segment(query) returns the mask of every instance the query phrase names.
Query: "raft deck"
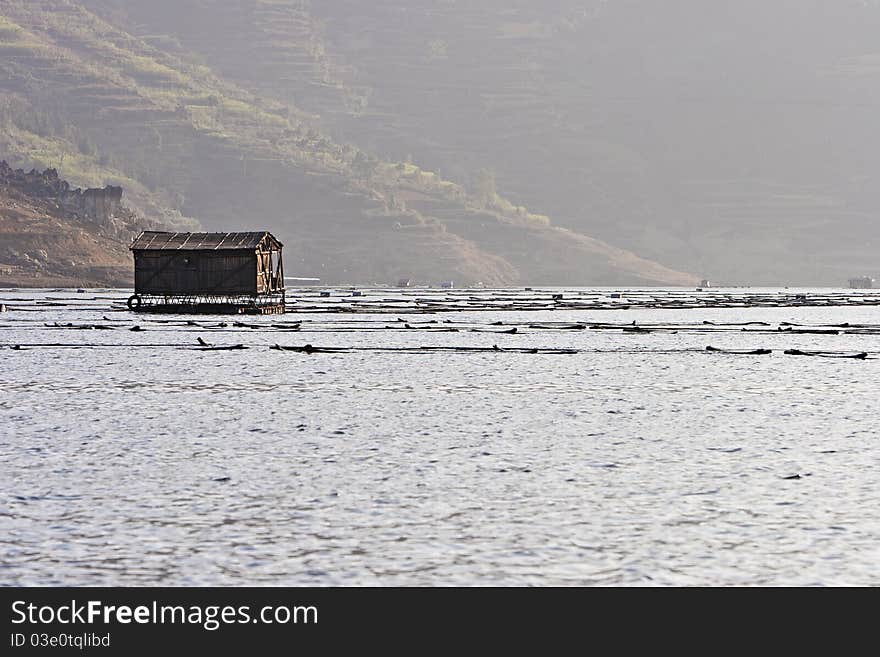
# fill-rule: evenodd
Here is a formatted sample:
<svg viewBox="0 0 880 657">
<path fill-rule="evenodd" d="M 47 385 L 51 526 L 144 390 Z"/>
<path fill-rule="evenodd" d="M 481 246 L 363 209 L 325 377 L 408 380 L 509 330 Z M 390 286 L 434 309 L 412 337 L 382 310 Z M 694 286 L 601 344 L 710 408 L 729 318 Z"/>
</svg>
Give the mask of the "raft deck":
<svg viewBox="0 0 880 657">
<path fill-rule="evenodd" d="M 236 315 L 265 315 L 284 314 L 286 306 L 282 303 L 258 305 L 227 303 L 160 303 L 156 304 L 145 304 L 137 308 L 133 308 L 132 312 L 147 313 L 174 314 Z"/>
</svg>

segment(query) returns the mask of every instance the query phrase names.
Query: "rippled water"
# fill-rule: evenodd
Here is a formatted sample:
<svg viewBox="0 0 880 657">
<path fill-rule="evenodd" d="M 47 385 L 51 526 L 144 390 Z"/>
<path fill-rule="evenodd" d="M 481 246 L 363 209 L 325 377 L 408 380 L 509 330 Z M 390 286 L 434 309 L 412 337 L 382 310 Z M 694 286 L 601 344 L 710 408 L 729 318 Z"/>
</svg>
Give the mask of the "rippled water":
<svg viewBox="0 0 880 657">
<path fill-rule="evenodd" d="M 522 331 L 516 335 L 333 330 L 334 317 L 306 315 L 303 333 L 282 334 L 231 328 L 218 331 L 144 323 L 143 330 L 65 330 L 42 326 L 47 322 L 101 322 L 110 302 L 98 300 L 90 307 L 46 307 L 40 312 L 13 311 L 0 315 L 0 475 L 0 584 L 83 585 L 641 584 L 880 584 L 880 456 L 878 410 L 879 354 L 863 361 L 784 356 L 785 348 L 880 351 L 880 335 L 804 335 L 690 332 L 637 334 L 602 331 Z M 537 321 L 880 323 L 880 308 L 801 308 L 455 313 L 455 322 Z M 572 347 L 586 351 L 576 354 L 358 352 L 339 354 L 303 354 L 269 350 L 275 343 L 375 346 L 454 345 Z M 192 345 L 197 335 L 218 343 L 243 342 L 248 350 L 209 353 L 159 345 Z M 707 344 L 732 348 L 774 348 L 770 356 L 734 356 L 701 352 Z M 11 350 L 9 344 L 105 344 L 102 348 L 43 347 Z M 116 312 L 111 319 L 142 323 L 142 317 Z M 44 298 L 46 293 L 6 292 L 5 296 Z M 308 332 L 310 319 L 325 327 Z"/>
</svg>

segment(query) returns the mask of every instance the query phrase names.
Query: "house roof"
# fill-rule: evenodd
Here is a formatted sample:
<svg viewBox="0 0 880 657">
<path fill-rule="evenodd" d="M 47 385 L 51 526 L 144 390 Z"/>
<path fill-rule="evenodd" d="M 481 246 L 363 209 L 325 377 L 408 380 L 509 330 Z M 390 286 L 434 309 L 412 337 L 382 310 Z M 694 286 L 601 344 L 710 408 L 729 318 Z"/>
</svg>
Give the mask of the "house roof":
<svg viewBox="0 0 880 657">
<path fill-rule="evenodd" d="M 282 244 L 267 231 L 251 232 L 204 233 L 144 231 L 135 239 L 130 248 L 131 251 L 142 250 L 255 250 L 267 237 L 279 247 Z"/>
</svg>

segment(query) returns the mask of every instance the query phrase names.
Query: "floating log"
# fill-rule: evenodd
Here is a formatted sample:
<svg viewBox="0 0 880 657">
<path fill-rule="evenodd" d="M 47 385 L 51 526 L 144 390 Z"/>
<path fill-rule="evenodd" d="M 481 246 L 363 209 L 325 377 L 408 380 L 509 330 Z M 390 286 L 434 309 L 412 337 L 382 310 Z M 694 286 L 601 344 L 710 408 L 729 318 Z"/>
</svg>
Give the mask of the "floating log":
<svg viewBox="0 0 880 657">
<path fill-rule="evenodd" d="M 785 328 L 779 327 L 777 331 L 798 334 L 814 334 L 837 335 L 841 332 L 834 329 L 796 329 L 789 326 Z"/>
<path fill-rule="evenodd" d="M 406 353 L 458 352 L 463 353 L 497 353 L 501 352 L 539 354 L 578 354 L 581 350 L 573 349 L 543 348 L 534 347 L 502 348 L 497 345 L 490 347 L 468 346 L 434 346 L 400 347 L 318 347 L 308 344 L 301 346 L 290 346 L 275 344 L 269 348 L 275 350 L 302 353 L 342 353 L 365 352 Z"/>
<path fill-rule="evenodd" d="M 195 348 L 202 351 L 219 351 L 240 350 L 249 348 L 242 344 L 224 345 L 216 346 L 203 340 L 201 337 L 197 337 L 197 342 L 199 346 Z"/>
<path fill-rule="evenodd" d="M 468 330 L 471 332 L 485 333 L 502 334 L 518 334 L 518 327 L 514 327 L 506 330 L 494 330 L 488 329 L 472 328 Z M 451 330 L 457 331 L 460 329 L 452 329 Z"/>
<path fill-rule="evenodd" d="M 301 347 L 297 346 L 283 346 L 275 343 L 270 349 L 282 351 L 287 351 L 310 354 L 315 353 L 345 353 L 351 350 L 347 348 L 335 348 L 315 347 L 310 344 L 307 344 Z"/>
<path fill-rule="evenodd" d="M 114 327 L 105 325 L 95 324 L 85 324 L 79 325 L 71 323 L 61 324 L 57 322 L 50 324 L 47 323 L 43 325 L 49 328 L 78 329 L 85 330 L 113 330 Z"/>
<path fill-rule="evenodd" d="M 767 355 L 772 353 L 772 349 L 766 349 L 762 348 L 750 350 L 730 349 L 724 349 L 711 346 L 707 346 L 705 351 L 735 355 Z"/>
<path fill-rule="evenodd" d="M 528 327 L 530 328 L 554 330 L 584 330 L 589 327 L 585 324 L 564 324 L 560 325 L 550 324 L 529 324 Z"/>
<path fill-rule="evenodd" d="M 830 358 L 858 359 L 863 360 L 868 358 L 868 353 L 866 352 L 847 353 L 823 351 L 809 351 L 794 349 L 789 349 L 784 351 L 785 355 L 808 356 Z"/>
</svg>

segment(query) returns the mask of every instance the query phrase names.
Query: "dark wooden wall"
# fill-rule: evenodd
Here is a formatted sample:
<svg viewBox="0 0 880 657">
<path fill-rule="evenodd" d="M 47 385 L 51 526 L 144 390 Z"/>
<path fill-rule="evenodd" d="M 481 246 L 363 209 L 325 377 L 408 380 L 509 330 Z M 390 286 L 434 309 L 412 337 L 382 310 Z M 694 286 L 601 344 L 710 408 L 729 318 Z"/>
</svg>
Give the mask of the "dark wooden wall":
<svg viewBox="0 0 880 657">
<path fill-rule="evenodd" d="M 254 295 L 258 293 L 257 256 L 254 251 L 239 251 L 224 250 L 220 251 L 135 251 L 135 293 L 140 294 L 165 295 L 187 295 L 208 294 L 231 295 Z"/>
</svg>

